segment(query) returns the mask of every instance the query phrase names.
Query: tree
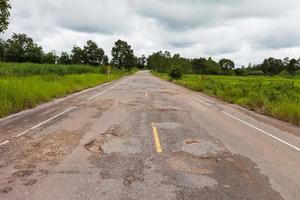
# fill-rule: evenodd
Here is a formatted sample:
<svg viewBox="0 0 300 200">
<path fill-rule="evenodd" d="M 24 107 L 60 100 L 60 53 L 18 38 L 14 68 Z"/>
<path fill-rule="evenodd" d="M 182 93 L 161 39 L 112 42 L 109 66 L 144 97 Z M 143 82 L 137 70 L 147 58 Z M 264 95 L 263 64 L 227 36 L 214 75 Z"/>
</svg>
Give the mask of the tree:
<svg viewBox="0 0 300 200">
<path fill-rule="evenodd" d="M 104 55 L 103 58 L 102 64 L 106 66 L 110 65 L 109 64 L 109 59 L 107 55 Z"/>
<path fill-rule="evenodd" d="M 11 6 L 9 2 L 9 0 L 1 0 L 0 3 L 0 32 L 2 33 L 7 29 L 9 22 L 10 12 Z"/>
<path fill-rule="evenodd" d="M 221 70 L 221 68 L 219 64 L 210 57 L 209 57 L 206 62 L 206 69 L 207 69 L 206 73 L 209 74 L 219 74 L 219 73 Z"/>
<path fill-rule="evenodd" d="M 297 69 L 298 61 L 295 59 L 291 59 L 287 65 L 286 66 L 286 71 L 290 74 L 294 74 Z"/>
<path fill-rule="evenodd" d="M 84 54 L 83 50 L 79 47 L 78 46 L 74 46 L 71 52 L 71 62 L 74 64 L 82 64 L 84 61 L 83 62 L 84 58 Z"/>
<path fill-rule="evenodd" d="M 0 61 L 4 61 L 5 51 L 6 42 L 0 38 Z"/>
<path fill-rule="evenodd" d="M 44 54 L 42 48 L 35 43 L 34 43 L 33 39 L 24 34 L 16 34 L 14 33 L 11 38 L 7 40 L 6 44 L 5 53 L 5 61 L 16 62 L 34 62 L 38 63 L 42 62 L 43 54 Z"/>
<path fill-rule="evenodd" d="M 266 74 L 273 75 L 279 74 L 284 68 L 284 65 L 282 61 L 283 60 L 277 59 L 271 57 L 269 58 L 264 60 L 260 67 L 262 71 Z"/>
<path fill-rule="evenodd" d="M 71 59 L 68 53 L 66 52 L 62 52 L 60 57 L 59 58 L 58 62 L 61 64 L 71 64 Z"/>
<path fill-rule="evenodd" d="M 206 63 L 206 59 L 204 58 L 197 58 L 192 60 L 193 72 L 201 74 L 205 73 L 207 71 L 206 66 L 207 68 Z"/>
<path fill-rule="evenodd" d="M 144 69 L 146 65 L 146 59 L 145 55 L 140 56 L 142 57 L 137 58 L 137 67 L 140 69 Z"/>
<path fill-rule="evenodd" d="M 86 45 L 85 45 L 83 50 L 84 56 L 84 63 L 87 64 L 98 66 L 97 65 L 103 64 L 104 54 L 104 50 L 102 48 L 98 48 L 98 45 L 93 41 L 89 40 Z"/>
<path fill-rule="evenodd" d="M 183 74 L 181 70 L 181 67 L 176 65 L 172 65 L 170 69 L 168 74 L 171 79 L 181 79 L 181 78 Z"/>
<path fill-rule="evenodd" d="M 51 64 L 55 64 L 57 61 L 58 57 L 55 51 L 53 51 L 55 50 L 51 51 L 45 54 L 43 58 L 43 63 Z"/>
<path fill-rule="evenodd" d="M 112 64 L 116 66 L 120 69 L 129 69 L 133 67 L 134 67 L 135 62 L 135 58 L 133 50 L 132 51 L 131 47 L 126 41 L 118 40 L 119 41 L 115 42 L 115 46 L 112 49 Z"/>
<path fill-rule="evenodd" d="M 148 56 L 147 61 L 147 66 L 149 69 L 153 69 L 158 72 L 168 72 L 169 68 L 171 67 L 172 61 L 171 63 L 172 58 L 170 52 L 166 51 L 164 53 L 161 51 L 154 53 Z"/>
<path fill-rule="evenodd" d="M 225 72 L 229 72 L 233 70 L 234 70 L 235 66 L 235 64 L 232 60 L 224 58 L 219 61 L 219 65 L 220 65 L 222 70 Z"/>
</svg>

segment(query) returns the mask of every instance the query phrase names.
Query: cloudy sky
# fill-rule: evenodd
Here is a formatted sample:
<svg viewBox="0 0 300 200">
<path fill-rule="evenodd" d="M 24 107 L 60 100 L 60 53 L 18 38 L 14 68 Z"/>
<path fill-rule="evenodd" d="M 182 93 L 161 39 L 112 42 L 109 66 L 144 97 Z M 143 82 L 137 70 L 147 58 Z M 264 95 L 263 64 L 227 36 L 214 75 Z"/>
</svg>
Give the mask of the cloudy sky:
<svg viewBox="0 0 300 200">
<path fill-rule="evenodd" d="M 271 56 L 280 58 L 289 57 L 300 57 L 300 0 L 294 0 L 11 0 L 13 8 L 10 27 L 2 37 L 7 38 L 14 32 L 19 33 L 25 33 L 30 36 L 47 51 L 55 49 L 57 52 L 70 50 L 74 44 L 82 46 L 89 39 L 95 40 L 109 55 L 114 42 L 119 38 L 128 41 L 133 47 L 137 55 L 148 54 L 160 50 L 167 50 L 172 53 L 179 53 L 183 56 L 192 58 L 196 57 L 211 56 L 216 59 L 224 57 L 233 59 L 238 65 L 261 62 L 263 58 Z"/>
</svg>

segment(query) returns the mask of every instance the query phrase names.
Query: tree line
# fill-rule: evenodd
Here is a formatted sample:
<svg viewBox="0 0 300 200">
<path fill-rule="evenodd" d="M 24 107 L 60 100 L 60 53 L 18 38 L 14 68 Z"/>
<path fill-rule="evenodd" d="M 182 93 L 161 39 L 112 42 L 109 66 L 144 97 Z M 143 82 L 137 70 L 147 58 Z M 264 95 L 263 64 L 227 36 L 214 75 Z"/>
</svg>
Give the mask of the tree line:
<svg viewBox="0 0 300 200">
<path fill-rule="evenodd" d="M 0 39 L 0 61 L 5 62 L 29 62 L 36 63 L 59 64 L 83 64 L 95 66 L 104 65 L 112 65 L 120 69 L 124 69 L 128 70 L 134 67 L 144 68 L 146 63 L 146 58 L 147 57 L 143 56 L 139 58 L 135 56 L 132 47 L 125 41 L 120 40 L 116 41 L 114 46 L 112 49 L 112 58 L 110 62 L 109 59 L 102 48 L 97 45 L 97 43 L 91 40 L 87 41 L 85 45 L 82 48 L 78 46 L 74 46 L 70 52 L 70 53 L 63 51 L 59 56 L 55 51 L 45 52 L 41 46 L 34 42 L 34 40 L 25 34 L 17 34 L 15 33 L 7 40 Z"/>
<path fill-rule="evenodd" d="M 236 68 L 234 61 L 224 58 L 218 61 L 215 60 L 210 57 L 206 58 L 203 57 L 191 59 L 182 57 L 178 54 L 171 55 L 171 53 L 167 51 L 163 52 L 161 51 L 153 53 L 147 57 L 143 55 L 140 57 L 135 56 L 133 49 L 126 41 L 119 40 L 115 42 L 111 52 L 111 61 L 105 53 L 103 49 L 97 45 L 97 43 L 91 40 L 87 41 L 83 47 L 75 46 L 71 49 L 70 53 L 63 51 L 59 56 L 55 51 L 45 52 L 41 46 L 34 42 L 34 40 L 25 34 L 18 34 L 14 33 L 9 39 L 5 40 L 0 39 L 0 61 L 7 62 L 29 62 L 36 63 L 59 64 L 83 64 L 95 66 L 104 65 L 111 65 L 119 69 L 124 69 L 129 70 L 133 68 L 145 69 L 146 68 L 159 72 L 169 72 L 171 68 L 177 68 L 183 73 L 211 74 L 230 75 L 289 75 L 300 74 L 300 59 L 292 59 L 286 58 L 282 60 L 270 57 L 266 59 L 260 64 L 244 66 Z"/>
<path fill-rule="evenodd" d="M 182 57 L 178 54 L 171 55 L 168 51 L 163 52 L 161 51 L 153 53 L 146 58 L 144 54 L 140 57 L 135 57 L 132 47 L 125 41 L 119 40 L 115 42 L 115 45 L 112 49 L 112 58 L 110 62 L 103 49 L 98 46 L 96 42 L 90 40 L 82 47 L 74 46 L 70 53 L 64 51 L 59 55 L 52 51 L 45 53 L 42 47 L 33 41 L 33 39 L 24 34 L 18 34 L 14 33 L 11 38 L 5 41 L 0 38 L 0 61 L 11 62 L 23 62 L 63 64 L 86 64 L 95 66 L 104 65 L 112 65 L 120 69 L 130 69 L 134 67 L 141 69 L 147 68 L 159 72 L 167 72 L 175 68 L 184 73 L 212 74 L 233 75 L 289 75 L 300 74 L 300 59 L 294 59 L 285 58 L 283 60 L 271 57 L 266 59 L 260 64 L 244 66 L 236 69 L 235 64 L 232 60 L 225 58 L 218 61 L 213 60 L 211 57 L 207 58 L 202 57 L 191 59 Z M 9 0 L 0 0 L 0 33 L 5 31 L 8 27 L 11 7 Z"/>
<path fill-rule="evenodd" d="M 158 72 L 167 72 L 171 69 L 176 68 L 183 73 L 211 74 L 228 75 L 287 75 L 291 75 L 300 74 L 300 59 L 294 59 L 284 58 L 283 60 L 270 57 L 266 59 L 260 64 L 253 65 L 249 64 L 247 67 L 243 66 L 237 69 L 234 61 L 224 58 L 218 61 L 215 60 L 210 57 L 206 58 L 203 57 L 191 59 L 182 57 L 178 54 L 171 55 L 171 53 L 167 51 L 164 52 L 160 51 L 152 54 L 147 58 L 147 64 L 148 68 Z"/>
</svg>

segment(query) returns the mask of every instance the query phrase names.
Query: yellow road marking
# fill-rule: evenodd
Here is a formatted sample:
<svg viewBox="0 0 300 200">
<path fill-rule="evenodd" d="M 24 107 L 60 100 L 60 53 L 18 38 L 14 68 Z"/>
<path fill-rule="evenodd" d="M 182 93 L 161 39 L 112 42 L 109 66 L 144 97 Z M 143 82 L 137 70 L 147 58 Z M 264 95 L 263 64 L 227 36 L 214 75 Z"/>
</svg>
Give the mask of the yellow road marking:
<svg viewBox="0 0 300 200">
<path fill-rule="evenodd" d="M 155 142 L 156 148 L 157 153 L 162 153 L 162 148 L 160 142 L 158 133 L 157 129 L 154 125 L 154 123 L 152 123 L 152 126 L 154 138 Z"/>
</svg>

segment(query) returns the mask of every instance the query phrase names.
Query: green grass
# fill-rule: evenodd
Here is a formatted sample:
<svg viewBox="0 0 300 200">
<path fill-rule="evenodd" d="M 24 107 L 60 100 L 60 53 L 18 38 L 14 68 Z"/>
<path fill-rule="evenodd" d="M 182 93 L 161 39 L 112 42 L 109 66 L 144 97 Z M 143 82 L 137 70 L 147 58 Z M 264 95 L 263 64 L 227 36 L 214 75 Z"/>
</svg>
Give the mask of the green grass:
<svg viewBox="0 0 300 200">
<path fill-rule="evenodd" d="M 240 105 L 254 111 L 268 115 L 278 119 L 292 123 L 296 125 L 300 125 L 300 77 L 271 77 L 249 76 L 245 77 L 233 76 L 224 76 L 212 75 L 206 76 L 191 74 L 182 76 L 184 77 L 180 80 L 173 80 L 174 83 L 181 85 L 185 87 L 220 99 L 227 102 Z M 154 73 L 156 75 L 164 79 L 169 80 L 168 74 Z"/>
<path fill-rule="evenodd" d="M 65 65 L 45 64 L 23 63 L 8 63 L 0 62 L 0 77 L 7 76 L 24 76 L 41 75 L 56 74 L 61 76 L 69 74 L 75 74 L 94 73 L 105 73 L 105 67 L 94 67 L 87 65 Z"/>
<path fill-rule="evenodd" d="M 36 64 L 30 64 L 28 63 L 24 64 L 0 63 L 0 118 L 16 112 L 34 107 L 42 103 L 47 102 L 59 97 L 65 96 L 72 93 L 118 79 L 132 72 L 129 72 L 114 70 L 109 77 L 100 71 L 104 69 L 87 66 L 48 65 Z"/>
</svg>

